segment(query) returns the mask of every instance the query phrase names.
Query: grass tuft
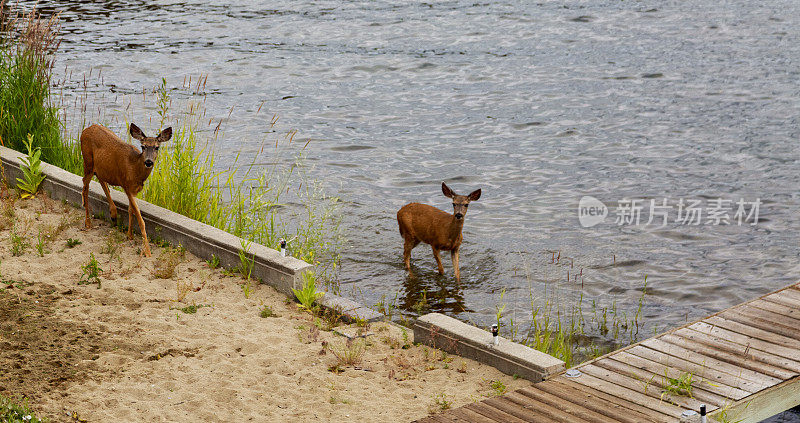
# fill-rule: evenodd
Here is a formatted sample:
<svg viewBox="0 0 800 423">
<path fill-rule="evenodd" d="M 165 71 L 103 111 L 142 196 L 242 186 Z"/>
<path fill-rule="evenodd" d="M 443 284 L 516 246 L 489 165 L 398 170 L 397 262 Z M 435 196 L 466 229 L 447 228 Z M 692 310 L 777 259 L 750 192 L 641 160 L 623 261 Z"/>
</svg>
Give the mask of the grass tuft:
<svg viewBox="0 0 800 423">
<path fill-rule="evenodd" d="M 273 311 L 271 307 L 264 305 L 260 313 L 260 317 L 263 318 L 278 317 L 278 315 Z"/>
<path fill-rule="evenodd" d="M 81 278 L 78 283 L 79 285 L 86 284 L 97 284 L 97 288 L 100 289 L 101 287 L 101 281 L 99 276 L 103 271 L 99 266 L 99 264 L 95 257 L 91 252 L 89 260 L 86 265 L 82 266 L 82 274 Z"/>
<path fill-rule="evenodd" d="M 11 233 L 10 239 L 11 245 L 11 253 L 13 257 L 24 255 L 25 251 L 30 245 L 29 241 L 25 238 L 25 233 L 19 234 L 16 229 L 16 227 L 13 227 Z"/>
<path fill-rule="evenodd" d="M 326 344 L 325 347 L 337 360 L 336 366 L 342 367 L 347 366 L 354 366 L 360 364 L 367 347 L 366 340 L 349 338 L 344 342 L 331 342 Z"/>
<path fill-rule="evenodd" d="M 7 423 L 45 423 L 48 421 L 37 416 L 30 408 L 28 404 L 27 398 L 17 401 L 8 398 L 0 394 L 0 422 Z"/>
<path fill-rule="evenodd" d="M 689 372 L 682 372 L 676 378 L 669 377 L 667 373 L 667 369 L 665 369 L 663 381 L 663 389 L 661 395 L 662 400 L 671 398 L 671 396 L 685 396 L 690 398 L 694 398 L 692 394 L 693 390 L 694 374 Z"/>
<path fill-rule="evenodd" d="M 434 394 L 433 402 L 428 409 L 429 414 L 433 414 L 445 411 L 452 408 L 452 401 L 448 399 L 445 393 Z"/>
<path fill-rule="evenodd" d="M 179 247 L 175 248 L 171 247 L 165 247 L 161 253 L 156 263 L 152 274 L 154 278 L 165 279 L 172 279 L 176 274 L 176 268 L 182 261 L 185 256 L 185 250 Z"/>
</svg>

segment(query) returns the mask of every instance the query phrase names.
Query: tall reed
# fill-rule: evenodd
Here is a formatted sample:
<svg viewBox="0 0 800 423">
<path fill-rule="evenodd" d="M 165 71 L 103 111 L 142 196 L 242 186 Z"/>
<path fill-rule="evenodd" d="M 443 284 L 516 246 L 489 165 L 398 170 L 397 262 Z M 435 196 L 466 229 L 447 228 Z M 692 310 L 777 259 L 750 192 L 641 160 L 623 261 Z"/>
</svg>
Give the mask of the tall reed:
<svg viewBox="0 0 800 423">
<path fill-rule="evenodd" d="M 169 109 L 172 101 L 166 88 L 166 81 L 162 79 L 161 85 L 152 91 L 156 98 L 144 100 L 155 102 L 159 111 L 161 127 L 174 120 L 177 124 L 172 140 L 162 148 L 156 165 L 140 195 L 143 199 L 194 219 L 271 248 L 279 249 L 281 238 L 289 240 L 289 254 L 316 266 L 317 279 L 332 290 L 338 290 L 337 273 L 343 238 L 340 228 L 340 215 L 338 198 L 327 195 L 318 181 L 309 178 L 306 173 L 302 153 L 306 145 L 297 144 L 293 139 L 296 131 L 289 131 L 284 135 L 278 135 L 274 148 L 266 149 L 266 142 L 262 142 L 262 148 L 245 164 L 239 163 L 239 155 L 230 167 L 220 170 L 215 162 L 215 152 L 209 149 L 211 140 L 201 140 L 205 101 L 190 101 L 185 111 L 174 116 Z M 255 165 L 262 154 L 270 154 L 271 165 L 261 168 Z M 278 122 L 274 115 L 270 122 L 270 134 Z"/>
<path fill-rule="evenodd" d="M 29 134 L 33 136 L 34 146 L 42 149 L 42 160 L 76 173 L 82 168 L 79 145 L 61 141 L 61 123 L 58 116 L 58 109 L 52 101 L 50 84 L 55 54 L 60 44 L 58 16 L 54 15 L 46 20 L 34 9 L 23 15 L 16 12 L 0 13 L 0 137 L 5 145 L 18 151 L 25 151 L 24 143 Z M 2 1 L 0 5 L 0 10 L 13 10 Z"/>
<path fill-rule="evenodd" d="M 568 265 L 563 264 L 560 252 L 552 254 L 550 262 L 545 264 L 545 275 L 535 282 L 528 262 L 523 261 L 525 275 L 528 285 L 528 301 L 527 310 L 522 310 L 524 323 L 516 321 L 516 307 L 513 313 L 506 313 L 501 322 L 509 338 L 563 360 L 567 367 L 597 357 L 622 346 L 639 341 L 643 333 L 642 312 L 647 292 L 647 279 L 645 275 L 638 300 L 619 308 L 616 300 L 603 304 L 597 299 L 585 301 L 582 283 L 577 281 L 578 275 L 567 273 L 564 280 L 563 267 L 572 268 L 572 260 L 568 260 Z M 556 268 L 556 275 L 552 276 L 552 268 Z M 505 306 L 503 298 L 501 294 L 500 303 Z M 538 284 L 544 290 L 535 289 Z M 580 278 L 584 275 L 581 269 Z"/>
</svg>

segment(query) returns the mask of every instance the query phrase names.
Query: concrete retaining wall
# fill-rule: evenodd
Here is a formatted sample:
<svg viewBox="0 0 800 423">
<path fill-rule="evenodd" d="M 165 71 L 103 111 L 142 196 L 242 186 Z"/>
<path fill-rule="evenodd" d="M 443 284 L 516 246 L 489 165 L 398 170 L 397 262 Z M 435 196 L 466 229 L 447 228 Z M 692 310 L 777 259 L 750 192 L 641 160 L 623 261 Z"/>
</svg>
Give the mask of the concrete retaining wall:
<svg viewBox="0 0 800 423">
<path fill-rule="evenodd" d="M 208 260 L 213 256 L 218 257 L 222 266 L 230 268 L 240 265 L 239 254 L 244 240 L 229 233 L 142 200 L 136 199 L 150 239 L 159 238 L 174 244 L 179 244 L 198 257 Z M 292 257 L 283 257 L 278 251 L 252 242 L 248 249 L 248 255 L 254 262 L 252 276 L 260 279 L 293 299 L 292 289 L 300 289 L 303 284 L 303 272 L 314 270 L 312 265 Z M 66 201 L 82 209 L 82 178 L 50 164 L 42 163 L 42 171 L 47 176 L 40 187 L 54 199 Z M 377 320 L 382 315 L 355 302 L 326 292 L 320 302 L 323 306 L 337 309 L 353 319 Z M 26 155 L 0 145 L 0 156 L 9 187 L 16 186 L 16 178 L 22 178 L 20 158 Z M 102 212 L 105 216 L 109 215 L 109 204 L 98 182 L 91 181 L 88 201 L 95 216 Z M 111 189 L 111 195 L 118 209 L 118 218 L 127 220 L 128 204 L 127 196 L 122 192 Z"/>
<path fill-rule="evenodd" d="M 566 369 L 564 362 L 544 353 L 501 337 L 498 345 L 490 345 L 493 338 L 491 333 L 439 313 L 432 313 L 420 317 L 415 323 L 413 328 L 415 341 L 464 357 L 469 358 L 494 367 L 506 374 L 519 376 L 535 382 L 539 382 Z"/>
</svg>

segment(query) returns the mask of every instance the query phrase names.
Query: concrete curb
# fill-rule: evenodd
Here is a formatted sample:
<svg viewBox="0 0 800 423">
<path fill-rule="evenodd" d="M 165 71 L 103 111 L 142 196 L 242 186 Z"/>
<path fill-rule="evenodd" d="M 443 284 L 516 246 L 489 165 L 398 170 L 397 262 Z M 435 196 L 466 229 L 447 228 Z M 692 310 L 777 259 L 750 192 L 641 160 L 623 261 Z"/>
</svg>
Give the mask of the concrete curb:
<svg viewBox="0 0 800 423">
<path fill-rule="evenodd" d="M 136 199 L 150 239 L 158 238 L 181 245 L 196 256 L 209 261 L 215 255 L 223 266 L 229 268 L 239 266 L 239 253 L 243 248 L 244 240 L 229 233 L 142 200 Z M 303 281 L 302 275 L 307 271 L 313 271 L 313 265 L 289 256 L 283 257 L 278 251 L 252 242 L 247 250 L 254 262 L 252 276 L 260 279 L 293 299 L 292 289 L 302 289 Z M 42 162 L 42 171 L 46 176 L 40 188 L 48 192 L 53 199 L 64 200 L 82 209 L 82 178 L 55 166 Z M 382 315 L 355 302 L 326 292 L 319 302 L 325 307 L 334 308 L 349 318 L 372 321 L 380 319 Z M 16 186 L 16 178 L 22 178 L 20 158 L 26 155 L 0 145 L 0 157 L 9 187 Z M 93 212 L 108 214 L 108 203 L 98 182 L 91 181 L 88 199 Z M 127 196 L 122 192 L 111 189 L 111 196 L 118 208 L 118 217 L 127 220 L 128 204 Z"/>
<path fill-rule="evenodd" d="M 565 362 L 542 352 L 500 337 L 499 345 L 490 345 L 493 338 L 491 333 L 447 316 L 437 313 L 431 313 L 418 318 L 413 327 L 414 340 L 421 343 L 492 366 L 506 374 L 519 376 L 534 382 L 539 382 L 548 378 L 553 375 L 565 370 Z"/>
</svg>

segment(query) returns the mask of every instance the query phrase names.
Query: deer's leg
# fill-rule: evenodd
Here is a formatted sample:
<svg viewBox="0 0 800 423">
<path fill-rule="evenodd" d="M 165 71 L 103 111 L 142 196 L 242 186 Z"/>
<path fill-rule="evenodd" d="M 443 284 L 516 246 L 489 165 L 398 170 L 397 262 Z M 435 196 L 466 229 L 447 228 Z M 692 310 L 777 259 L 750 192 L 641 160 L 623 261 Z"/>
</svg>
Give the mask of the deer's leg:
<svg viewBox="0 0 800 423">
<path fill-rule="evenodd" d="M 138 220 L 139 227 L 143 237 L 143 242 L 144 244 L 142 252 L 143 256 L 150 257 L 151 255 L 149 244 L 144 223 L 134 196 L 130 193 L 126 192 L 127 196 L 129 200 L 129 209 L 132 209 L 136 216 Z"/>
<path fill-rule="evenodd" d="M 109 203 L 110 215 L 111 219 L 115 227 L 117 223 L 117 209 L 114 202 L 111 197 L 109 188 L 106 182 L 99 180 L 101 186 L 106 196 Z"/>
<path fill-rule="evenodd" d="M 94 174 L 89 169 L 88 173 L 85 168 L 85 175 L 83 178 L 83 183 L 84 185 L 82 193 L 82 198 L 85 209 L 86 214 L 85 221 L 85 229 L 91 229 L 91 214 L 90 207 L 88 199 L 89 185 Z"/>
<path fill-rule="evenodd" d="M 433 254 L 438 266 L 438 270 L 440 275 L 444 273 L 444 269 L 441 260 L 440 256 L 439 251 L 437 248 L 432 246 L 432 248 Z"/>
<path fill-rule="evenodd" d="M 459 251 L 460 250 L 456 249 L 452 251 L 451 252 L 451 257 L 453 265 L 455 272 L 455 277 L 457 281 L 460 281 L 459 257 Z"/>
<path fill-rule="evenodd" d="M 411 272 L 410 264 L 411 250 L 418 245 L 419 241 L 413 239 L 405 238 L 404 247 L 404 261 L 406 269 Z"/>
</svg>

